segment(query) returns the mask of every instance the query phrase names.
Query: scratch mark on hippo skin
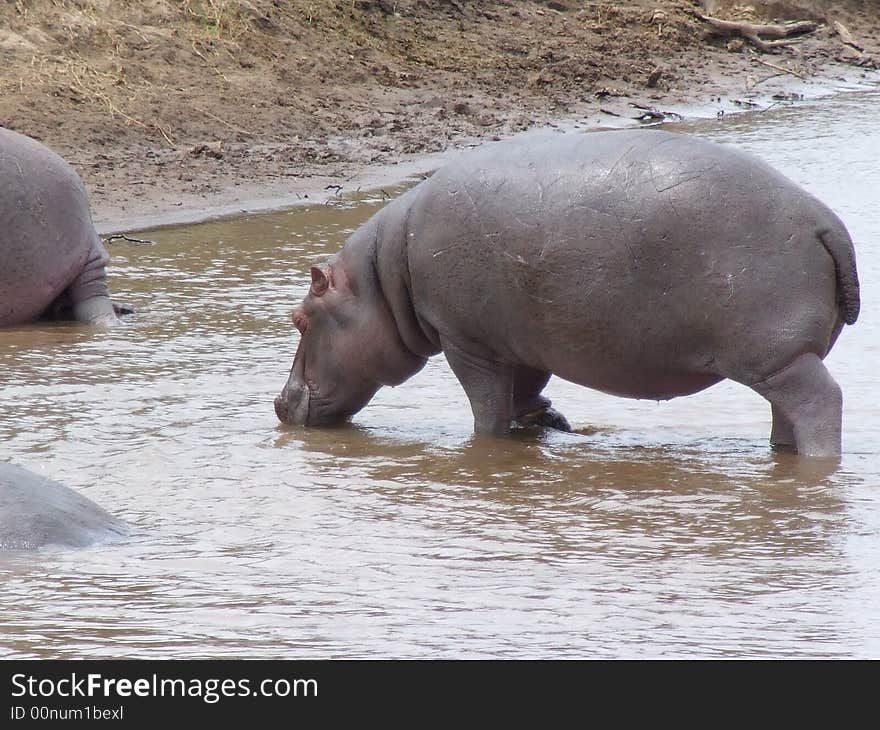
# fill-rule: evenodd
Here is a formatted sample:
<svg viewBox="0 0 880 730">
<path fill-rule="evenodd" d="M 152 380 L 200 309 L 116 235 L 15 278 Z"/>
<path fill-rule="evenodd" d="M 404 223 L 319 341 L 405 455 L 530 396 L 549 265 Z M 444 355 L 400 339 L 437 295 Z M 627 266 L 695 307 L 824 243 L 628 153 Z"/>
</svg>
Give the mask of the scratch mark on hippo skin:
<svg viewBox="0 0 880 730">
<path fill-rule="evenodd" d="M 457 242 L 436 250 L 432 253 L 432 258 L 435 258 L 440 255 L 451 249 L 467 245 L 469 242 Z"/>
<path fill-rule="evenodd" d="M 627 250 L 635 266 L 638 267 L 638 259 L 629 242 L 625 234 L 625 228 L 622 219 L 616 210 L 612 209 L 609 214 L 617 221 L 619 238 L 623 245 Z"/>
<path fill-rule="evenodd" d="M 619 164 L 634 150 L 634 146 L 629 146 L 611 166 L 608 170 L 603 177 L 603 181 L 608 179 L 612 175 Z"/>
<path fill-rule="evenodd" d="M 472 213 L 476 213 L 477 206 L 475 200 L 468 187 L 466 183 L 461 186 L 464 192 L 471 204 Z"/>
<path fill-rule="evenodd" d="M 665 144 L 677 141 L 677 138 L 673 137 L 668 137 L 662 140 L 647 150 L 648 153 L 652 152 L 661 146 Z"/>
<path fill-rule="evenodd" d="M 658 193 L 662 193 L 668 191 L 685 184 L 699 179 L 714 169 L 712 166 L 711 168 L 699 170 L 691 170 L 677 173 L 678 177 L 690 175 L 684 179 L 681 179 L 664 187 L 656 187 L 656 181 L 655 184 L 655 188 Z"/>
<path fill-rule="evenodd" d="M 524 228 L 528 228 L 529 224 L 518 216 L 516 212 L 511 212 L 511 216 L 518 224 Z"/>
<path fill-rule="evenodd" d="M 564 276 L 564 272 L 560 272 L 549 268 L 539 266 L 541 259 L 531 261 L 519 255 L 513 254 L 507 251 L 499 251 L 503 256 L 513 261 L 517 264 L 533 271 L 551 275 L 551 276 L 558 277 Z M 582 269 L 576 269 L 577 272 Z"/>
<path fill-rule="evenodd" d="M 739 273 L 733 274 L 726 274 L 726 281 L 728 288 L 728 295 L 727 299 L 725 303 L 729 303 L 733 297 L 734 291 L 733 283 L 736 278 L 737 277 L 746 271 L 747 266 L 743 266 Z"/>
<path fill-rule="evenodd" d="M 520 264 L 533 268 L 533 266 L 523 257 L 519 255 L 515 255 L 510 253 L 506 251 L 501 251 L 502 255 Z"/>
</svg>

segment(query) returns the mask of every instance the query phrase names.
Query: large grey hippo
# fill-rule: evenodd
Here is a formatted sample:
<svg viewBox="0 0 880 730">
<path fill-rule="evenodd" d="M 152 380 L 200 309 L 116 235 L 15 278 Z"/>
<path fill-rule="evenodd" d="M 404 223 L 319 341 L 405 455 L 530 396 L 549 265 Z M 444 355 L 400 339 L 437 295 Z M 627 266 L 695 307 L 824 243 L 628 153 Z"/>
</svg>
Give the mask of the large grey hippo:
<svg viewBox="0 0 880 730">
<path fill-rule="evenodd" d="M 567 422 L 540 393 L 552 375 L 618 396 L 660 400 L 695 393 L 727 378 L 751 387 L 772 405 L 771 443 L 806 455 L 835 456 L 841 452 L 841 390 L 822 363 L 845 323 L 855 323 L 859 310 L 859 290 L 853 245 L 844 225 L 830 209 L 766 164 L 734 148 L 668 132 L 642 130 L 550 135 L 486 145 L 461 157 L 385 207 L 358 229 L 325 265 L 311 268 L 311 290 L 291 315 L 301 337 L 288 382 L 274 404 L 278 418 L 289 424 L 328 425 L 361 410 L 382 385 L 397 385 L 420 370 L 428 357 L 442 350 L 470 400 L 477 433 L 504 434 L 516 420 L 566 428 Z"/>
<path fill-rule="evenodd" d="M 51 545 L 71 547 L 84 547 L 94 543 L 115 540 L 127 535 L 129 530 L 125 523 L 115 518 L 91 501 L 59 483 L 34 474 L 22 468 L 8 464 L 0 464 L 0 550 L 29 550 Z"/>
<path fill-rule="evenodd" d="M 77 173 L 59 156 L 37 141 L 0 127 L 0 327 L 32 321 L 48 314 L 72 315 L 75 319 L 100 324 L 113 322 L 116 318 L 113 305 L 109 299 L 105 277 L 105 267 L 109 256 L 92 223 L 86 191 Z"/>
</svg>

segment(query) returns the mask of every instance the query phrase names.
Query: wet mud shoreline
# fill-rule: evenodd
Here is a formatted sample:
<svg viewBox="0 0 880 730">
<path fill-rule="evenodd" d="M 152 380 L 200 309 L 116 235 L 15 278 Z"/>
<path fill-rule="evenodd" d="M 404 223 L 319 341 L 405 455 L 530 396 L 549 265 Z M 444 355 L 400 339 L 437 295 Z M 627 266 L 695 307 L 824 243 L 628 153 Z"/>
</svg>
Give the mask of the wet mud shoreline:
<svg viewBox="0 0 880 730">
<path fill-rule="evenodd" d="M 33 1 L 0 7 L 0 51 L 6 63 L 0 71 L 0 124 L 44 141 L 72 163 L 87 184 L 97 227 L 104 234 L 189 222 L 330 199 L 359 189 L 382 187 L 432 169 L 460 148 L 538 128 L 560 126 L 586 130 L 689 118 L 765 109 L 875 80 L 880 56 L 880 16 L 864 2 L 756 2 L 746 6 L 678 0 L 643 0 L 631 3 L 504 0 L 476 3 L 418 0 L 335 2 L 106 3 L 99 0 Z M 698 15 L 708 9 L 733 21 L 763 23 L 809 18 L 817 29 L 767 53 L 742 38 L 717 35 Z M 860 48 L 848 44 L 833 23 L 842 22 Z"/>
<path fill-rule="evenodd" d="M 467 148 L 502 138 L 502 136 L 462 138 L 443 151 L 427 154 L 410 154 L 388 163 L 369 165 L 350 164 L 335 170 L 318 169 L 296 180 L 279 180 L 277 176 L 254 176 L 244 173 L 237 179 L 228 179 L 213 192 L 194 193 L 175 187 L 153 186 L 137 199 L 119 202 L 99 196 L 91 202 L 96 225 L 101 236 L 216 220 L 310 204 L 331 204 L 333 200 L 364 191 L 396 186 L 429 173 Z M 694 97 L 689 103 L 665 106 L 667 128 L 675 132 L 675 122 L 717 118 L 734 114 L 759 114 L 782 105 L 795 105 L 849 91 L 868 91 L 880 83 L 880 72 L 871 72 L 866 74 L 825 76 L 795 85 L 789 83 L 784 90 L 750 98 L 745 102 L 732 97 L 726 99 Z M 652 126 L 625 115 L 634 109 L 618 103 L 616 117 L 603 111 L 585 119 L 577 117 L 544 122 L 519 134 L 558 130 L 589 132 L 593 131 Z"/>
</svg>

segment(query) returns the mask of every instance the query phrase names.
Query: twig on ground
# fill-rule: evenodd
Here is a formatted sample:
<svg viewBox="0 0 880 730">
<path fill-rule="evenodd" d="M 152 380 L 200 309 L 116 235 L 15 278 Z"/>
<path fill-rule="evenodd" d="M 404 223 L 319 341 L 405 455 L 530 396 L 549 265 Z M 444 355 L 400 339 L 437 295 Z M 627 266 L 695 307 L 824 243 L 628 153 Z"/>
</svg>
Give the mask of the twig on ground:
<svg viewBox="0 0 880 730">
<path fill-rule="evenodd" d="M 659 123 L 671 119 L 677 121 L 681 120 L 682 116 L 675 112 L 667 111 L 663 111 L 650 107 L 635 103 L 630 103 L 630 106 L 639 110 L 643 113 L 633 119 L 643 122 Z"/>
<path fill-rule="evenodd" d="M 805 81 L 807 77 L 802 74 L 791 69 L 786 68 L 763 60 L 758 58 L 753 58 L 756 62 L 786 74 L 789 74 L 797 77 Z"/>
<path fill-rule="evenodd" d="M 155 241 L 148 239 L 142 239 L 131 237 L 126 234 L 113 234 L 104 239 L 107 244 L 117 240 L 122 240 L 133 243 L 144 244 L 155 244 Z"/>
<path fill-rule="evenodd" d="M 836 20 L 831 21 L 832 27 L 844 44 L 849 46 L 863 53 L 864 49 L 863 46 L 856 41 L 848 29 L 843 24 Z"/>
<path fill-rule="evenodd" d="M 162 126 L 155 122 L 148 124 L 137 119 L 129 115 L 114 105 L 112 101 L 106 95 L 102 95 L 105 102 L 108 106 L 112 114 L 114 113 L 118 114 L 128 121 L 136 125 L 146 129 L 154 129 L 158 131 L 172 148 L 176 146 L 173 140 Z"/>
<path fill-rule="evenodd" d="M 211 68 L 214 71 L 225 81 L 228 83 L 231 83 L 229 78 L 219 69 L 217 65 L 213 64 L 197 49 L 196 49 L 194 43 L 192 46 L 194 54 L 203 60 L 207 67 Z"/>
<path fill-rule="evenodd" d="M 749 81 L 748 79 L 745 85 L 747 91 L 750 91 L 757 86 L 771 79 L 781 76 L 786 75 L 783 73 L 775 73 L 764 77 L 755 81 Z"/>
<path fill-rule="evenodd" d="M 766 112 L 772 109 L 777 106 L 782 102 L 780 101 L 776 101 L 763 109 L 759 110 L 761 114 L 762 113 Z"/>
<path fill-rule="evenodd" d="M 207 116 L 237 132 L 245 134 L 249 136 L 254 136 L 254 133 L 230 123 L 216 115 L 206 110 L 193 106 L 194 110 Z"/>
</svg>

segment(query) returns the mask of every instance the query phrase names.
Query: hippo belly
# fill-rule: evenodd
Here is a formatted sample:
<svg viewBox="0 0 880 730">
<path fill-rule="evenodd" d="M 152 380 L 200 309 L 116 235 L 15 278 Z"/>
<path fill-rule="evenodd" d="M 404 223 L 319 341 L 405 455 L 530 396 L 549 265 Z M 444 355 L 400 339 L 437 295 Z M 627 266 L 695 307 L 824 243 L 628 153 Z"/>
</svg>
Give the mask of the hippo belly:
<svg viewBox="0 0 880 730">
<path fill-rule="evenodd" d="M 118 540 L 129 534 L 129 527 L 80 494 L 60 484 L 10 464 L 0 464 L 0 550 L 31 550 L 46 546 L 85 547 L 96 543 Z"/>
</svg>

